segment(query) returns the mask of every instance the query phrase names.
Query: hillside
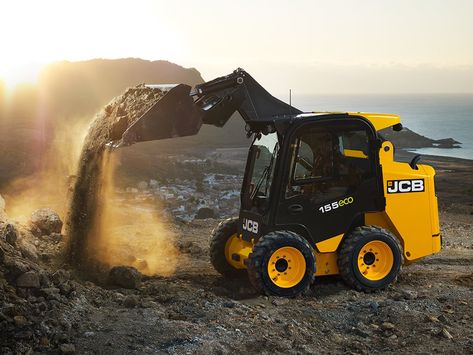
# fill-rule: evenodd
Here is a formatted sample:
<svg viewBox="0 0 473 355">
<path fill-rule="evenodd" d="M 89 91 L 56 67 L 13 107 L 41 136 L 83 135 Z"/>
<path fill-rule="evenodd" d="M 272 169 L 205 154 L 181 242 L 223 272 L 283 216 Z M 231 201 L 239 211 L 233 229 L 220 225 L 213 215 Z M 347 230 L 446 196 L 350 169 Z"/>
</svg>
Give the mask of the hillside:
<svg viewBox="0 0 473 355">
<path fill-rule="evenodd" d="M 170 83 L 185 83 L 193 86 L 203 81 L 199 72 L 193 68 L 187 68 L 165 61 L 150 61 L 133 58 L 112 60 L 99 59 L 77 62 L 56 62 L 45 67 L 36 86 L 24 85 L 17 87 L 6 102 L 4 88 L 0 85 L 0 150 L 0 187 L 14 178 L 30 174 L 45 166 L 49 149 L 70 150 L 70 145 L 78 145 L 77 140 L 83 135 L 84 129 L 94 116 L 106 103 L 129 87 L 141 83 L 165 84 Z M 198 136 L 162 142 L 154 142 L 132 147 L 126 154 L 135 159 L 146 160 L 148 156 L 155 154 L 161 150 L 195 146 L 234 145 L 239 146 L 246 141 L 242 122 L 233 119 L 223 130 L 205 126 Z"/>
</svg>

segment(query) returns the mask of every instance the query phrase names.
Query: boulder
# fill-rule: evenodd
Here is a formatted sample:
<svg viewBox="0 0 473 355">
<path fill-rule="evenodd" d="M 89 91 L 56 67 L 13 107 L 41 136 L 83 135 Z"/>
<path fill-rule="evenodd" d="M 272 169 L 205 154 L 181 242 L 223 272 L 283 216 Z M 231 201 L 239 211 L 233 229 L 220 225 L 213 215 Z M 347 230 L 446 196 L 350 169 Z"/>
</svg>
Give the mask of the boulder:
<svg viewBox="0 0 473 355">
<path fill-rule="evenodd" d="M 16 281 L 16 287 L 35 288 L 39 288 L 40 286 L 40 279 L 38 273 L 35 271 L 29 271 L 22 274 L 18 277 Z"/>
<path fill-rule="evenodd" d="M 195 219 L 200 219 L 215 218 L 215 214 L 213 209 L 207 207 L 203 207 L 199 209 L 195 217 Z"/>
<path fill-rule="evenodd" d="M 4 257 L 4 263 L 8 270 L 8 274 L 13 278 L 14 278 L 31 270 L 31 268 L 29 265 L 22 261 L 17 258 L 8 258 Z"/>
<path fill-rule="evenodd" d="M 109 279 L 110 283 L 121 287 L 131 289 L 135 289 L 139 287 L 141 283 L 141 274 L 136 268 L 127 266 L 116 266 L 111 269 L 109 275 Z"/>
<path fill-rule="evenodd" d="M 16 242 L 18 238 L 18 233 L 15 227 L 11 224 L 7 224 L 4 229 L 3 232 L 5 239 L 9 244 L 14 245 L 15 245 Z"/>
<path fill-rule="evenodd" d="M 45 235 L 49 235 L 53 233 L 61 233 L 63 223 L 58 214 L 54 210 L 47 208 L 37 210 L 33 213 L 31 217 L 31 223 L 33 233 L 39 233 Z"/>
<path fill-rule="evenodd" d="M 23 257 L 30 260 L 35 261 L 39 260 L 38 259 L 38 254 L 37 249 L 34 245 L 30 243 L 25 240 L 22 240 L 19 244 L 19 248 Z"/>
</svg>

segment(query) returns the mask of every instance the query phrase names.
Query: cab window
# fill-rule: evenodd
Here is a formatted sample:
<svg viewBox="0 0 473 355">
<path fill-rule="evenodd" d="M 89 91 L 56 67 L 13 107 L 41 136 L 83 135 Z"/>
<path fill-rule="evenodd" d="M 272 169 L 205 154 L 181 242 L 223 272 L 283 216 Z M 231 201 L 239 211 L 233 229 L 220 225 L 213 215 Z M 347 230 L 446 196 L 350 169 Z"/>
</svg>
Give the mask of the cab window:
<svg viewBox="0 0 473 355">
<path fill-rule="evenodd" d="M 303 194 L 309 196 L 313 202 L 321 202 L 348 194 L 356 189 L 357 184 L 373 175 L 369 155 L 369 136 L 367 130 L 333 127 L 323 128 L 316 126 L 311 128 L 301 128 L 292 145 L 292 151 L 290 175 L 286 191 L 286 197 L 290 197 Z"/>
</svg>

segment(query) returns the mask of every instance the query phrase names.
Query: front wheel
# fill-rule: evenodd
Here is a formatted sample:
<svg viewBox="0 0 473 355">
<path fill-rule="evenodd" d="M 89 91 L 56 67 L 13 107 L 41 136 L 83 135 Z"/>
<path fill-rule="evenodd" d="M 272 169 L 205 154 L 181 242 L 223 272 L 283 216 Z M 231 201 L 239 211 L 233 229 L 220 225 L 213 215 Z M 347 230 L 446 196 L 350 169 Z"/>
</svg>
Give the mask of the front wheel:
<svg viewBox="0 0 473 355">
<path fill-rule="evenodd" d="M 220 223 L 213 231 L 210 242 L 210 260 L 214 268 L 223 276 L 229 278 L 238 278 L 246 275 L 246 271 L 243 269 L 238 269 L 231 264 L 231 248 L 234 243 L 238 241 L 237 232 L 237 228 L 238 218 L 230 218 Z"/>
<path fill-rule="evenodd" d="M 403 258 L 402 249 L 396 237 L 386 230 L 375 226 L 363 226 L 355 229 L 348 235 L 345 238 L 339 251 L 338 264 L 340 274 L 346 283 L 351 286 L 360 291 L 371 292 L 375 290 L 384 288 L 389 284 L 395 281 L 403 263 Z"/>
<path fill-rule="evenodd" d="M 247 261 L 248 273 L 249 278 L 254 287 L 259 291 L 268 295 L 273 295 L 291 297 L 296 296 L 308 290 L 314 279 L 315 269 L 315 258 L 313 250 L 307 241 L 297 234 L 290 231 L 274 231 L 260 238 L 258 242 L 254 245 L 253 250 Z"/>
</svg>

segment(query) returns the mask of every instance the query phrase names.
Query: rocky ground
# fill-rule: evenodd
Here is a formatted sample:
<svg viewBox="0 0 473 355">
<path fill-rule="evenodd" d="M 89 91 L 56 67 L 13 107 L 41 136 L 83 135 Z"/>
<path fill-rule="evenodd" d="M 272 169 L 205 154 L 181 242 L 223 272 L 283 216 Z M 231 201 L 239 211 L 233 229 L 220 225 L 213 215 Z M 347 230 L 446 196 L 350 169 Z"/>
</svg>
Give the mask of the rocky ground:
<svg viewBox="0 0 473 355">
<path fill-rule="evenodd" d="M 60 261 L 64 237 L 57 233 L 58 223 L 51 211 L 44 211 L 28 225 L 10 224 L 2 216 L 0 246 L 0 353 L 103 353 L 107 354 L 144 353 L 348 353 L 473 353 L 473 181 L 471 177 L 473 162 L 444 158 L 425 158 L 438 169 L 437 185 L 441 208 L 441 219 L 444 248 L 441 253 L 404 268 L 397 282 L 384 291 L 366 295 L 347 288 L 339 278 L 319 278 L 307 295 L 294 299 L 268 297 L 256 294 L 246 280 L 226 281 L 215 272 L 208 261 L 208 236 L 218 221 L 213 219 L 197 220 L 189 223 L 179 222 L 169 226 L 178 236 L 177 242 L 181 252 L 176 273 L 170 277 L 143 277 L 141 281 L 129 270 L 116 270 L 114 285 L 98 286 L 81 278 Z"/>
</svg>

